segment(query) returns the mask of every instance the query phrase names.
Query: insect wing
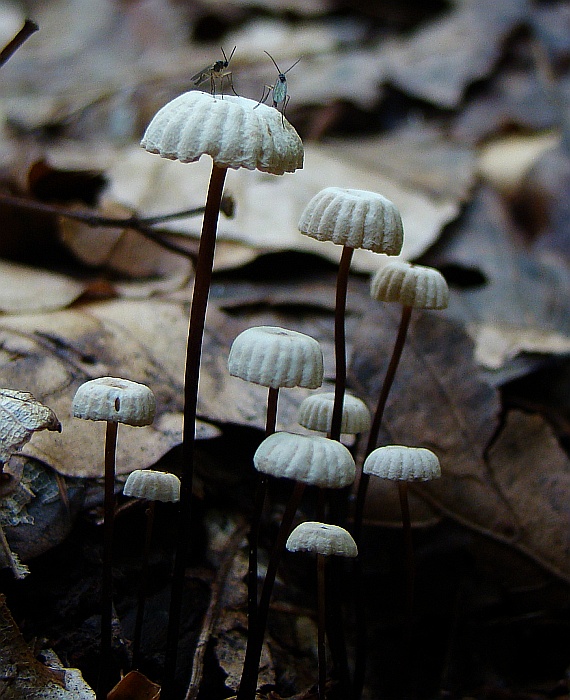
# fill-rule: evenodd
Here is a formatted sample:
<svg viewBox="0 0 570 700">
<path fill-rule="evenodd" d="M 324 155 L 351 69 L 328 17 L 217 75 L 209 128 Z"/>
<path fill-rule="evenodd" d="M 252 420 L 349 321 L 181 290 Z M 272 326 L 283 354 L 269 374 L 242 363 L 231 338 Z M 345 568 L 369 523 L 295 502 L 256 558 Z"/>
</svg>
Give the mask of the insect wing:
<svg viewBox="0 0 570 700">
<path fill-rule="evenodd" d="M 285 78 L 281 79 L 281 74 L 273 86 L 273 99 L 274 105 L 278 105 L 283 104 L 287 96 L 287 82 Z"/>
<path fill-rule="evenodd" d="M 191 82 L 195 85 L 199 85 L 209 78 L 214 68 L 214 64 L 207 67 L 197 73 L 190 78 Z"/>
</svg>

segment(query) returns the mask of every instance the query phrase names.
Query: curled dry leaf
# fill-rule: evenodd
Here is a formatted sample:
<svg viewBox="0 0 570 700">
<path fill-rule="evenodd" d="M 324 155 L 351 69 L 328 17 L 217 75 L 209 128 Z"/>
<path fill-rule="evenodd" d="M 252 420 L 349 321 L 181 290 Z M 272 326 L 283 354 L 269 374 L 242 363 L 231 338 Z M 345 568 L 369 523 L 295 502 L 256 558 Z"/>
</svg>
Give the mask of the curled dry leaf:
<svg viewBox="0 0 570 700">
<path fill-rule="evenodd" d="M 0 389 L 0 462 L 5 464 L 14 452 L 22 448 L 31 438 L 34 432 L 44 430 L 61 432 L 61 424 L 52 410 L 38 401 L 31 393 L 6 389 Z"/>
<path fill-rule="evenodd" d="M 157 700 L 160 696 L 160 686 L 152 682 L 144 675 L 138 671 L 134 670 L 126 674 L 120 681 L 107 695 L 107 700 Z"/>
</svg>

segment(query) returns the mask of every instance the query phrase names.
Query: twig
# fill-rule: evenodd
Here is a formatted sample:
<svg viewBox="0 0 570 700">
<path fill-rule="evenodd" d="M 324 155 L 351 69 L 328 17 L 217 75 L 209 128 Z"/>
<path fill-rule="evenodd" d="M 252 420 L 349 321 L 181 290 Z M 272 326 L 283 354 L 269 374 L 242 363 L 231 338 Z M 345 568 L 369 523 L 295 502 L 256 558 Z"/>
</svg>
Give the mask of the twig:
<svg viewBox="0 0 570 700">
<path fill-rule="evenodd" d="M 4 65 L 9 59 L 32 34 L 39 30 L 39 26 L 33 21 L 29 19 L 26 19 L 23 26 L 16 35 L 4 48 L 0 53 L 0 67 Z"/>
<path fill-rule="evenodd" d="M 236 551 L 245 537 L 248 527 L 246 522 L 242 522 L 236 528 L 225 549 L 225 557 L 220 565 L 215 579 L 211 588 L 211 596 L 209 606 L 203 620 L 202 627 L 195 649 L 191 680 L 184 700 L 195 700 L 198 696 L 204 673 L 204 659 L 208 643 L 214 630 L 219 617 L 221 601 L 232 565 Z"/>
</svg>

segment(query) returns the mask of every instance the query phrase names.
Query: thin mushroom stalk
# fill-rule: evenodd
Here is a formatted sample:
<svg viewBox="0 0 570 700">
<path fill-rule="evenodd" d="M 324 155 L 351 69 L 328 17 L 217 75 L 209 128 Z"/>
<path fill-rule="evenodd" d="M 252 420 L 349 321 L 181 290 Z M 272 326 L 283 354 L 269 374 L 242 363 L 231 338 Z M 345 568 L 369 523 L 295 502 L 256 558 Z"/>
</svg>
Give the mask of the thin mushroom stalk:
<svg viewBox="0 0 570 700">
<path fill-rule="evenodd" d="M 228 359 L 228 368 L 230 375 L 268 388 L 265 437 L 267 438 L 275 432 L 279 393 L 280 388 L 303 387 L 313 389 L 321 386 L 324 372 L 322 351 L 316 340 L 304 334 L 275 326 L 250 327 L 238 335 L 232 344 Z M 258 577 L 258 542 L 263 510 L 267 488 L 267 476 L 259 471 L 256 487 L 250 532 L 248 536 L 249 548 L 248 583 L 248 631 L 251 636 L 257 635 Z"/>
<path fill-rule="evenodd" d="M 165 657 L 162 697 L 167 700 L 172 697 L 175 678 L 186 567 L 189 541 L 188 534 L 191 530 L 192 516 L 192 488 L 194 468 L 195 434 L 201 354 L 207 306 L 212 275 L 218 221 L 227 169 L 213 163 L 204 216 L 198 256 L 196 267 L 187 345 L 184 388 L 183 430 L 182 445 L 183 470 L 181 480 L 180 512 L 176 540 L 176 551 L 173 572 Z"/>
<path fill-rule="evenodd" d="M 438 310 L 448 306 L 449 292 L 446 281 L 436 269 L 415 265 L 399 260 L 389 262 L 374 275 L 371 281 L 371 296 L 377 300 L 402 303 L 402 314 L 396 339 L 386 375 L 383 382 L 365 454 L 367 459 L 376 447 L 386 404 L 397 370 L 405 343 L 413 308 Z M 406 485 L 399 489 L 402 517 L 406 567 L 406 606 L 409 631 L 411 626 L 415 569 Z M 366 614 L 361 602 L 356 608 L 357 641 L 355 659 L 353 699 L 359 700 L 363 691 L 366 662 Z M 358 485 L 354 516 L 353 533 L 357 544 L 361 541 L 363 516 L 369 479 L 369 475 L 363 469 Z M 354 578 L 357 599 L 362 600 L 362 563 L 359 558 L 354 563 Z"/>
<path fill-rule="evenodd" d="M 328 556 L 332 555 L 355 558 L 358 552 L 355 542 L 349 533 L 340 527 L 319 522 L 308 521 L 299 525 L 291 532 L 286 544 L 287 550 L 294 552 L 304 551 L 317 553 L 318 631 L 317 654 L 318 658 L 318 700 L 326 700 L 326 682 L 327 676 L 326 651 L 326 560 Z"/>
<path fill-rule="evenodd" d="M 254 465 L 261 473 L 293 479 L 296 483 L 285 510 L 271 555 L 263 585 L 257 613 L 257 627 L 254 634 L 248 636 L 248 641 L 240 685 L 237 695 L 237 700 L 254 700 L 257 687 L 258 671 L 274 582 L 281 559 L 286 547 L 287 539 L 306 484 L 327 488 L 343 488 L 353 482 L 355 473 L 354 461 L 348 449 L 340 443 L 327 438 L 283 433 L 273 434 L 263 441 L 254 456 Z"/>
<path fill-rule="evenodd" d="M 132 668 L 137 669 L 140 663 L 140 654 L 148 581 L 148 572 L 154 522 L 156 501 L 176 503 L 180 497 L 180 481 L 176 475 L 154 470 L 134 470 L 127 478 L 123 491 L 124 495 L 144 500 L 147 506 L 145 515 L 146 521 L 145 536 L 137 605 L 137 611 L 132 644 Z"/>
<path fill-rule="evenodd" d="M 105 699 L 110 688 L 110 674 L 112 655 L 113 583 L 112 571 L 115 504 L 115 471 L 118 424 L 122 423 L 133 426 L 146 426 L 153 422 L 156 409 L 156 403 L 154 395 L 150 389 L 142 384 L 119 378 L 103 377 L 83 383 L 77 390 L 73 400 L 73 415 L 81 419 L 106 422 L 106 431 L 104 455 L 104 499 L 103 552 L 101 612 L 100 663 L 97 687 L 97 698 Z"/>
<path fill-rule="evenodd" d="M 161 693 L 162 700 L 173 700 L 184 587 L 184 579 L 191 529 L 191 511 L 195 432 L 201 350 L 214 256 L 217 225 L 227 168 L 257 170 L 277 175 L 295 171 L 303 166 L 303 146 L 298 134 L 288 122 L 281 123 L 280 115 L 273 109 L 242 97 L 228 95 L 223 98 L 195 90 L 180 95 L 159 110 L 145 132 L 141 144 L 148 152 L 185 163 L 197 161 L 204 154 L 212 156 L 213 164 L 197 261 L 186 357 L 184 397 L 183 460 L 180 513 L 177 538 L 165 656 L 164 676 Z"/>
</svg>

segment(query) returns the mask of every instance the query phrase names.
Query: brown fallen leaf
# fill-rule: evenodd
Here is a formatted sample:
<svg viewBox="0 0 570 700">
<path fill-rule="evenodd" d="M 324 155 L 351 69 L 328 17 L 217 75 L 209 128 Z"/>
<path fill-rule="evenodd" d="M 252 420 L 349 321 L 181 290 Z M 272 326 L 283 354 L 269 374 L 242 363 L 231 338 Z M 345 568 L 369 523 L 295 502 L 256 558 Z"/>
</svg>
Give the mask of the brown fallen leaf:
<svg viewBox="0 0 570 700">
<path fill-rule="evenodd" d="M 559 446 L 551 430 L 541 418 L 515 413 L 509 415 L 504 426 L 498 431 L 499 400 L 497 392 L 481 378 L 474 362 L 471 342 L 460 328 L 434 312 L 425 312 L 414 319 L 386 408 L 380 443 L 427 447 L 436 453 L 442 465 L 442 478 L 414 488 L 415 495 L 425 500 L 435 510 L 523 552 L 557 575 L 570 581 L 570 531 L 567 504 L 570 494 L 570 462 Z M 355 341 L 355 352 L 351 365 L 351 376 L 358 393 L 372 405 L 377 395 L 388 361 L 397 324 L 398 312 L 387 304 L 365 315 Z M 371 500 L 368 516 L 380 519 L 386 514 L 384 500 Z M 381 497 L 390 496 L 386 489 Z"/>
<path fill-rule="evenodd" d="M 107 700 L 157 700 L 160 696 L 160 686 L 151 681 L 143 674 L 135 670 L 127 673 L 111 691 L 107 695 Z"/>
</svg>

